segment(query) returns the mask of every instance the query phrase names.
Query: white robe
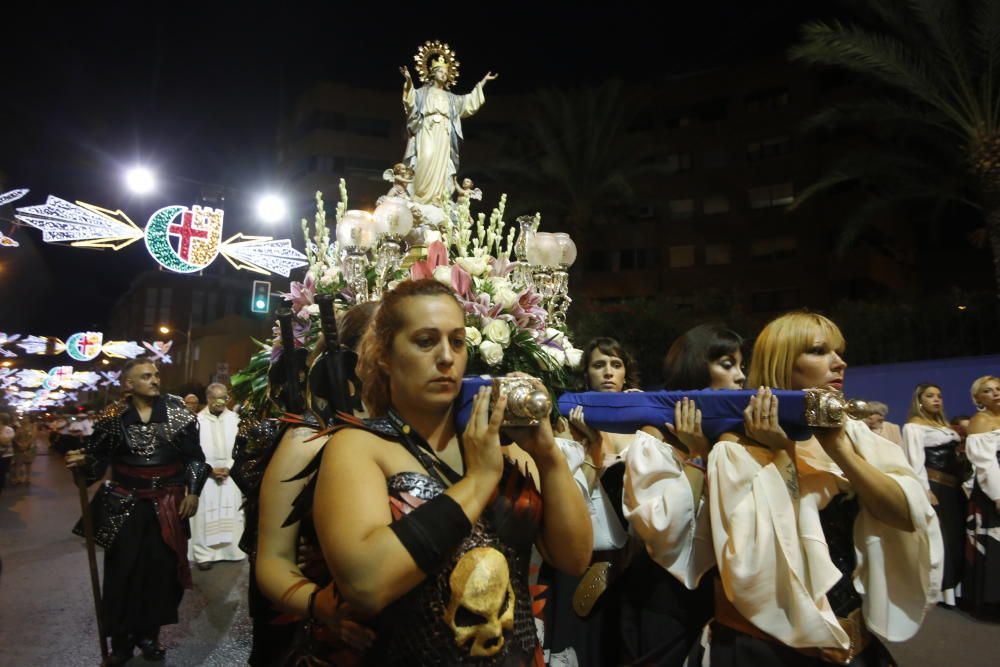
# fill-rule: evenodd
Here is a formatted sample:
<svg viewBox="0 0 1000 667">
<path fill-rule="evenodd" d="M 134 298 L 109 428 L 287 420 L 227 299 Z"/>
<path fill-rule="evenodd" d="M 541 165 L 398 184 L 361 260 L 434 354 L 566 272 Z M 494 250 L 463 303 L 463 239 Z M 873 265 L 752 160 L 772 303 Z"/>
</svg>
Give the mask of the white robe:
<svg viewBox="0 0 1000 667">
<path fill-rule="evenodd" d="M 712 564 L 717 562 L 725 593 L 742 615 L 762 630 L 792 647 L 849 647 L 849 642 L 825 595 L 842 575 L 831 560 L 818 514 L 838 492 L 851 492 L 849 481 L 814 439 L 797 445 L 800 493 L 797 506 L 767 450 L 725 441 L 716 444 L 709 457 L 707 471 L 708 501 L 694 500 L 679 459 L 668 444 L 638 434 L 628 454 L 624 504 L 632 528 L 642 537 L 652 558 L 690 588 Z M 937 519 L 919 479 L 904 457 L 901 448 L 876 435 L 860 422 L 849 421 L 845 430 L 857 454 L 898 483 L 906 497 L 915 531 L 899 531 L 877 520 L 862 506 L 854 525 L 854 541 L 857 565 L 852 582 L 862 597 L 862 608 L 867 627 L 875 634 L 890 641 L 902 641 L 916 634 L 928 606 L 938 599 L 943 563 L 943 547 Z"/>
<path fill-rule="evenodd" d="M 244 519 L 242 509 L 242 495 L 232 479 L 228 478 L 220 484 L 211 477 L 206 483 L 200 496 L 198 511 L 191 521 L 191 538 L 189 542 L 189 558 L 199 563 L 242 560 L 247 555 L 237 546 L 244 529 Z M 239 417 L 228 409 L 216 418 L 206 407 L 198 415 L 201 446 L 205 454 L 207 464 L 212 468 L 224 467 L 231 468 L 233 464 L 232 454 L 239 421 Z"/>
</svg>

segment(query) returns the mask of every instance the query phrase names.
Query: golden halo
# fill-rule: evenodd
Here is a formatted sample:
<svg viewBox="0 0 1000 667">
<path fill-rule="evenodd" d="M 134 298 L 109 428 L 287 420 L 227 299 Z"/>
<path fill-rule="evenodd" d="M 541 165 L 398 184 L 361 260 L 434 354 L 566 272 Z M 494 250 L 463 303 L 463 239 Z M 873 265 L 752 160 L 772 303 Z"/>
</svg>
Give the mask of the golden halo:
<svg viewBox="0 0 1000 667">
<path fill-rule="evenodd" d="M 426 42 L 420 46 L 414 58 L 419 79 L 424 85 L 432 81 L 431 73 L 432 67 L 441 64 L 446 66 L 448 73 L 448 78 L 445 84 L 446 89 L 452 86 L 458 81 L 460 64 L 456 58 L 454 51 L 447 44 L 437 40 Z"/>
</svg>

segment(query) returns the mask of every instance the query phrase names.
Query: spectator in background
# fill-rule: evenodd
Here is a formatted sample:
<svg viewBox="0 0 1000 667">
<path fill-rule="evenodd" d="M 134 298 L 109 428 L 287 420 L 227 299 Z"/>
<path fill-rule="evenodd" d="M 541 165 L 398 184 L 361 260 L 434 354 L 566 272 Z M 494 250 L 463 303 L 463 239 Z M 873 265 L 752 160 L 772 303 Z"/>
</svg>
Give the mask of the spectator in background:
<svg viewBox="0 0 1000 667">
<path fill-rule="evenodd" d="M 942 605 L 951 608 L 956 605 L 956 587 L 961 582 L 964 559 L 966 499 L 961 485 L 964 480 L 958 449 L 961 439 L 958 433 L 951 429 L 944 413 L 942 392 L 939 386 L 929 383 L 920 383 L 914 389 L 907 423 L 903 427 L 903 448 L 907 458 L 924 487 L 938 517 L 944 546 L 944 570 L 941 585 Z"/>
<path fill-rule="evenodd" d="M 2 492 L 6 484 L 8 473 L 12 467 L 14 456 L 14 440 L 15 432 L 12 426 L 13 420 L 9 413 L 0 413 L 0 492 Z"/>
<path fill-rule="evenodd" d="M 197 396 L 193 393 L 185 396 L 183 400 L 184 403 L 192 414 L 198 414 L 200 410 L 200 402 Z"/>
<path fill-rule="evenodd" d="M 15 426 L 13 466 L 10 473 L 10 484 L 27 485 L 30 480 L 30 469 L 37 451 L 35 445 L 35 429 L 33 423 L 28 419 L 21 419 Z"/>
<path fill-rule="evenodd" d="M 246 557 L 238 545 L 244 529 L 244 519 L 241 507 L 243 499 L 240 491 L 229 475 L 233 464 L 233 452 L 239 420 L 236 414 L 228 409 L 229 393 L 225 385 L 213 382 L 206 389 L 207 407 L 198 414 L 200 445 L 211 470 L 210 477 L 202 491 L 199 509 L 191 521 L 191 539 L 189 543 L 189 559 L 195 561 L 199 570 L 209 570 L 216 561 L 240 561 Z"/>
<path fill-rule="evenodd" d="M 863 421 L 868 425 L 872 432 L 886 439 L 899 445 L 902 445 L 902 438 L 900 426 L 886 420 L 890 408 L 884 403 L 879 401 L 867 401 L 867 405 L 871 412 Z"/>
</svg>

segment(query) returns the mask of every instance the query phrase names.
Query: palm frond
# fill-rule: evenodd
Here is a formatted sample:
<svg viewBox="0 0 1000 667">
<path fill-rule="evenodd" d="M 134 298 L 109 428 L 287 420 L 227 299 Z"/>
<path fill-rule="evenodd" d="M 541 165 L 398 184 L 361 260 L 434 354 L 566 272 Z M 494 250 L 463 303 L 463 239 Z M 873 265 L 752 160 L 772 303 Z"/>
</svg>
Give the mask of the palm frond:
<svg viewBox="0 0 1000 667">
<path fill-rule="evenodd" d="M 790 56 L 794 59 L 813 64 L 841 67 L 916 98 L 937 109 L 965 132 L 972 136 L 975 130 L 968 111 L 959 101 L 949 99 L 947 86 L 933 73 L 927 63 L 915 54 L 904 44 L 894 37 L 869 31 L 834 20 L 829 23 L 811 22 L 802 27 L 802 40 L 791 49 Z"/>
<path fill-rule="evenodd" d="M 841 103 L 822 110 L 805 120 L 800 127 L 801 131 L 835 130 L 871 124 L 876 119 L 880 125 L 893 127 L 898 131 L 904 131 L 929 128 L 946 133 L 963 142 L 969 138 L 963 134 L 936 109 L 927 105 L 903 101 L 886 96 L 880 96 Z"/>
<path fill-rule="evenodd" d="M 982 62 L 979 84 L 981 103 L 987 112 L 986 122 L 989 129 L 995 130 L 1000 122 L 1000 84 L 997 80 L 1000 75 L 1000 4 L 994 0 L 976 0 L 972 12 L 971 31 L 971 44 L 975 53 Z"/>
<path fill-rule="evenodd" d="M 945 79 L 946 84 L 956 98 L 960 99 L 970 115 L 977 124 L 986 115 L 974 90 L 974 74 L 966 49 L 967 38 L 963 30 L 958 5 L 954 0 L 908 0 L 908 5 L 929 36 L 932 47 L 948 66 L 950 76 Z"/>
</svg>

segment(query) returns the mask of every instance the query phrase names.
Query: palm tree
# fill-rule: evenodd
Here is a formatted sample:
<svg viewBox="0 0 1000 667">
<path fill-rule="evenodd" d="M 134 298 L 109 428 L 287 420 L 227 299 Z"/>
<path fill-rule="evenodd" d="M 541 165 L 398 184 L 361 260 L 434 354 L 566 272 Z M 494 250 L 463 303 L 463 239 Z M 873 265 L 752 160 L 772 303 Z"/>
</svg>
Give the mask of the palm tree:
<svg viewBox="0 0 1000 667">
<path fill-rule="evenodd" d="M 812 126 L 862 129 L 868 140 L 862 152 L 847 152 L 825 175 L 802 193 L 796 206 L 815 195 L 846 183 L 860 184 L 868 195 L 843 230 L 841 246 L 848 244 L 875 215 L 902 205 L 937 216 L 963 208 L 974 210 L 984 221 L 993 256 L 995 283 L 1000 297 L 1000 3 L 996 0 L 869 0 L 866 25 L 835 20 L 810 22 L 802 27 L 802 40 L 791 49 L 791 57 L 807 63 L 846 69 L 873 85 L 871 96 L 826 110 L 813 119 Z"/>
<path fill-rule="evenodd" d="M 492 178 L 512 188 L 516 194 L 510 205 L 525 213 L 541 211 L 548 217 L 554 217 L 570 229 L 582 232 L 597 218 L 612 216 L 634 198 L 633 184 L 645 177 L 666 172 L 656 147 L 634 135 L 635 124 L 643 107 L 640 101 L 625 93 L 621 82 L 611 81 L 599 87 L 573 91 L 542 91 L 533 96 L 532 104 L 525 111 L 523 132 L 513 133 L 513 139 L 499 149 L 499 157 L 483 168 Z"/>
</svg>

